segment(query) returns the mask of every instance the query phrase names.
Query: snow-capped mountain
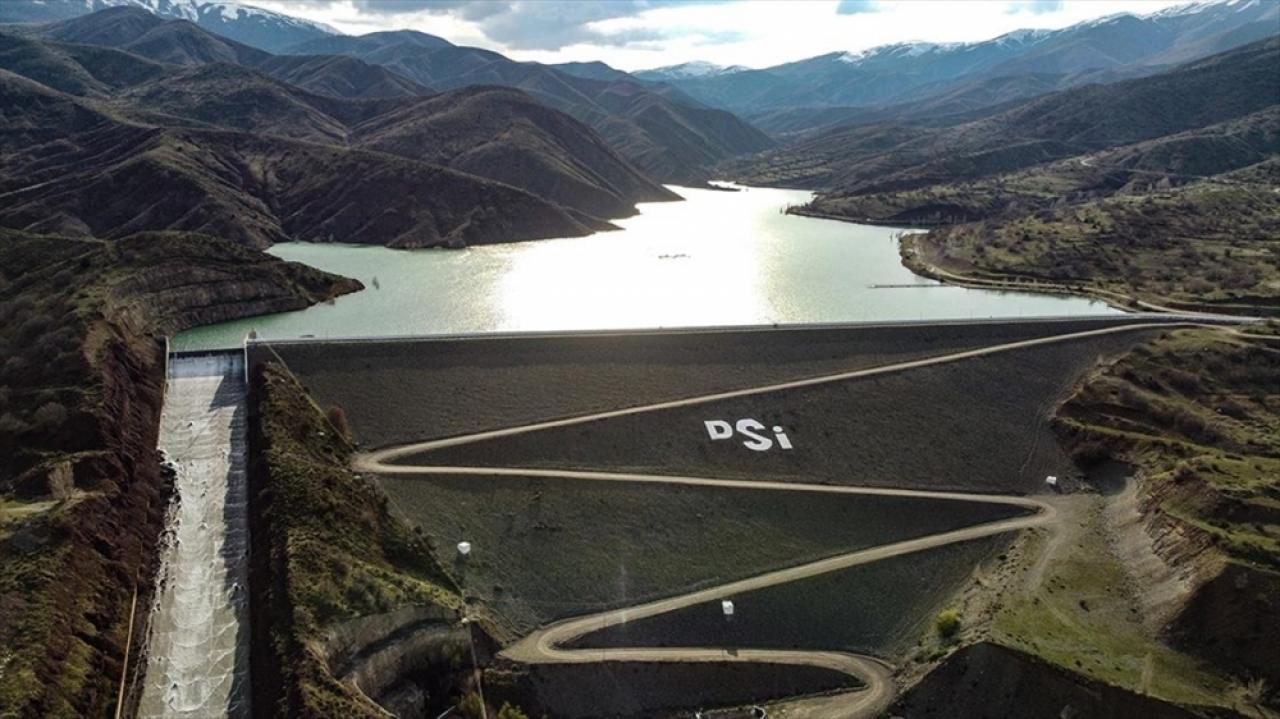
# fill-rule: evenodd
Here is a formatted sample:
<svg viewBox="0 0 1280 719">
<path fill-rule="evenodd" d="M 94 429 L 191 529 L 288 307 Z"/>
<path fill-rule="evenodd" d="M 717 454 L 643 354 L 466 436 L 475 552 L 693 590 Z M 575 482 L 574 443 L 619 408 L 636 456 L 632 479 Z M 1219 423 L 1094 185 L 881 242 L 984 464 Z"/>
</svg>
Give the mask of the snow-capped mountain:
<svg viewBox="0 0 1280 719">
<path fill-rule="evenodd" d="M 254 7 L 246 4 L 216 0 L 1 0 L 0 5 L 0 23 L 40 23 L 68 19 L 110 7 L 123 6 L 140 7 L 167 19 L 181 19 L 191 21 L 210 31 L 254 47 L 274 52 L 291 45 L 342 33 L 326 25 Z"/>
<path fill-rule="evenodd" d="M 1273 0 L 1207 0 L 1177 6 L 1144 15 L 1122 13 L 1087 21 L 1062 29 L 1021 29 L 984 41 L 961 43 L 901 42 L 850 52 L 836 52 L 762 69 L 722 73 L 689 73 L 663 78 L 706 104 L 752 115 L 784 108 L 867 107 L 918 101 L 926 97 L 1000 81 L 1003 89 L 998 93 L 982 91 L 981 95 L 994 103 L 1083 83 L 1140 76 L 1280 33 L 1280 3 Z"/>
<path fill-rule="evenodd" d="M 739 65 L 725 66 L 703 61 L 694 61 L 632 73 L 635 76 L 641 79 L 653 81 L 664 81 L 711 77 L 735 73 L 747 69 Z"/>
</svg>

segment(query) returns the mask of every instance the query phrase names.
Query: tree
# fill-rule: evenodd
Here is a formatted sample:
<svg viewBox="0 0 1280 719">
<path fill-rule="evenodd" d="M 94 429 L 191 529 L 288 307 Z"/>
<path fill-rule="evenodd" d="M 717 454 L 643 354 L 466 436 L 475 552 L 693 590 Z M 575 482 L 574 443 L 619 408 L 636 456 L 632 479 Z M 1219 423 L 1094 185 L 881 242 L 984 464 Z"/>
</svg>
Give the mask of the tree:
<svg viewBox="0 0 1280 719">
<path fill-rule="evenodd" d="M 953 609 L 947 609 L 940 612 L 937 617 L 935 623 L 938 632 L 944 639 L 949 639 L 955 636 L 959 631 L 961 624 L 960 617 L 957 611 Z"/>
</svg>

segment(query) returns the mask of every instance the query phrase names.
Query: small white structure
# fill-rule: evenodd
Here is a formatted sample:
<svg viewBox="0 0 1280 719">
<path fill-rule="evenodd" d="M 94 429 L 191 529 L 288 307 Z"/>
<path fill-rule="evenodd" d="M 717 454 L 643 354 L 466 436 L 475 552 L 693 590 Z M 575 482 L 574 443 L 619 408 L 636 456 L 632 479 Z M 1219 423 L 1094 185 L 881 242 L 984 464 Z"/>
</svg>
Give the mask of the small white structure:
<svg viewBox="0 0 1280 719">
<path fill-rule="evenodd" d="M 472 547 L 471 543 L 466 541 L 462 541 L 457 544 L 457 551 L 462 557 L 466 557 L 470 554 Z"/>
<path fill-rule="evenodd" d="M 1046 477 L 1045 484 L 1050 488 L 1056 490 L 1059 488 L 1059 482 L 1057 476 L 1050 475 Z"/>
<path fill-rule="evenodd" d="M 733 601 L 729 600 L 722 600 L 721 604 L 723 613 L 726 619 L 731 619 L 734 615 L 735 610 Z"/>
</svg>

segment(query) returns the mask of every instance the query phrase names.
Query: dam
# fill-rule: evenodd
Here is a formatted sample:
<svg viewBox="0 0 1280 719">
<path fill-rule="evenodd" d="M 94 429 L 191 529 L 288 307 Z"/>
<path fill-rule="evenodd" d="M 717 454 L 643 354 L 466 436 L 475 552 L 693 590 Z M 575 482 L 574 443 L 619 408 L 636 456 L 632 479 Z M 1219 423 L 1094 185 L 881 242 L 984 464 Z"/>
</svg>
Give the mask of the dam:
<svg viewBox="0 0 1280 719">
<path fill-rule="evenodd" d="M 247 390 L 243 357 L 239 352 L 195 355 L 175 355 L 170 359 L 158 446 L 174 473 L 174 500 L 167 517 L 156 594 L 151 608 L 146 647 L 146 663 L 138 717 L 249 717 L 248 538 L 246 465 L 247 426 Z"/>
</svg>

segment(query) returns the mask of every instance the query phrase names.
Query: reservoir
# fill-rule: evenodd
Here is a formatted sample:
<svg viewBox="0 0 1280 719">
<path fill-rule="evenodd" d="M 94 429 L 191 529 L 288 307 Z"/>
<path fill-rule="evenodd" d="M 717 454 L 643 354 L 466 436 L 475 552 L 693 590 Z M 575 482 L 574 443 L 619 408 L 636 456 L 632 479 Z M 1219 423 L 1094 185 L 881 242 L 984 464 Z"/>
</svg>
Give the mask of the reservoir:
<svg viewBox="0 0 1280 719">
<path fill-rule="evenodd" d="M 786 206 L 806 202 L 812 192 L 751 187 L 734 192 L 673 187 L 686 201 L 640 205 L 640 214 L 614 222 L 624 229 L 589 236 L 476 247 L 463 250 L 404 250 L 335 244 L 282 243 L 270 249 L 274 255 L 361 280 L 367 290 L 300 311 L 251 318 L 193 329 L 174 339 L 174 350 L 237 346 L 251 329 L 264 338 L 385 336 L 472 332 L 642 328 L 1109 314 L 1118 312 L 1099 302 L 1073 297 L 949 287 L 911 273 L 899 260 L 897 236 L 902 230 L 782 214 Z"/>
</svg>

